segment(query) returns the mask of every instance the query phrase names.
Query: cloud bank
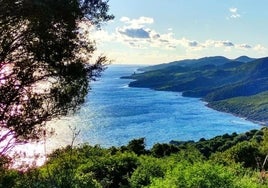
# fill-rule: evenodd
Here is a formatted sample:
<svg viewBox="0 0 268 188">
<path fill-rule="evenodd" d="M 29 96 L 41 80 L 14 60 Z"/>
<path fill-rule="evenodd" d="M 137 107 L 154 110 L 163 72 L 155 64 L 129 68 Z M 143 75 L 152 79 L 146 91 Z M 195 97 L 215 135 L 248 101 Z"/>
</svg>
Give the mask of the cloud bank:
<svg viewBox="0 0 268 188">
<path fill-rule="evenodd" d="M 120 20 L 121 26 L 116 28 L 111 34 L 105 31 L 96 31 L 94 37 L 97 41 L 104 42 L 109 42 L 113 43 L 116 42 L 121 44 L 126 45 L 131 48 L 142 49 L 148 49 L 173 50 L 183 49 L 187 52 L 201 51 L 208 50 L 214 50 L 216 49 L 224 51 L 249 51 L 253 52 L 264 53 L 268 50 L 263 46 L 259 44 L 255 45 L 244 43 L 237 43 L 233 41 L 227 40 L 209 39 L 202 41 L 191 39 L 184 37 L 180 38 L 176 38 L 172 28 L 167 28 L 165 33 L 161 33 L 153 29 L 154 19 L 149 17 L 144 17 L 144 16 L 136 19 L 132 19 L 128 17 L 122 17 Z M 240 17 L 240 15 L 237 8 L 230 8 L 229 10 L 232 18 L 236 18 Z"/>
</svg>

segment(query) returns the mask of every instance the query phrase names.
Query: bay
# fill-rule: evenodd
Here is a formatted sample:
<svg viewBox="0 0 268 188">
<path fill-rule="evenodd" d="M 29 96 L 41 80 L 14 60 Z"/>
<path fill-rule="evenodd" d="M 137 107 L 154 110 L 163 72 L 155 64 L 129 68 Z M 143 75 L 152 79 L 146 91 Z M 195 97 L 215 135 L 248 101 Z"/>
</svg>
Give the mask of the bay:
<svg viewBox="0 0 268 188">
<path fill-rule="evenodd" d="M 52 123 L 58 134 L 49 144 L 51 148 L 71 142 L 71 133 L 69 127 L 80 131 L 78 138 L 78 143 L 88 143 L 91 145 L 99 145 L 105 147 L 126 145 L 130 140 L 143 137 L 146 139 L 146 144 L 148 148 L 152 147 L 154 143 L 167 143 L 172 140 L 178 140 L 182 141 L 191 140 L 197 141 L 201 138 L 211 138 L 215 136 L 233 132 L 240 133 L 253 129 L 260 129 L 260 125 L 226 113 L 216 111 L 205 106 L 204 102 L 197 98 L 182 97 L 181 93 L 161 91 L 156 91 L 145 88 L 131 88 L 127 86 L 131 80 L 125 79 L 120 79 L 120 77 L 130 75 L 137 70 L 140 66 L 132 65 L 111 65 L 104 73 L 102 77 L 96 82 L 91 83 L 92 88 L 86 99 L 86 101 L 78 112 L 74 116 L 62 119 Z"/>
</svg>

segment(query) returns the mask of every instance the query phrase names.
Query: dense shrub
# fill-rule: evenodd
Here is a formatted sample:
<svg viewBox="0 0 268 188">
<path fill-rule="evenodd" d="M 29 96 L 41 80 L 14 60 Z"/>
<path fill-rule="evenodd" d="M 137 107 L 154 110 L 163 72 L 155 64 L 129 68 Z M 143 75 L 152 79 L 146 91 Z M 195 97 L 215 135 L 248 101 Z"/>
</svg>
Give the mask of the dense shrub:
<svg viewBox="0 0 268 188">
<path fill-rule="evenodd" d="M 197 142 L 178 142 L 178 145 L 170 144 L 157 144 L 150 150 L 146 150 L 144 139 L 136 139 L 130 142 L 127 146 L 118 147 L 113 147 L 106 149 L 99 146 L 91 146 L 86 144 L 75 147 L 68 146 L 64 148 L 55 150 L 49 157 L 45 165 L 22 172 L 8 168 L 8 161 L 2 160 L 0 171 L 0 187 L 11 188 L 44 188 L 48 187 L 67 188 L 94 188 L 107 187 L 111 188 L 128 187 L 138 188 L 143 187 L 175 187 L 208 188 L 212 187 L 245 188 L 257 188 L 268 187 L 267 181 L 265 177 L 261 179 L 259 169 L 264 160 L 267 149 L 268 131 L 264 130 L 252 131 L 246 134 L 227 134 L 207 140 L 202 138 Z M 261 140 L 259 143 L 257 139 Z M 246 139 L 246 141 L 240 141 Z"/>
</svg>

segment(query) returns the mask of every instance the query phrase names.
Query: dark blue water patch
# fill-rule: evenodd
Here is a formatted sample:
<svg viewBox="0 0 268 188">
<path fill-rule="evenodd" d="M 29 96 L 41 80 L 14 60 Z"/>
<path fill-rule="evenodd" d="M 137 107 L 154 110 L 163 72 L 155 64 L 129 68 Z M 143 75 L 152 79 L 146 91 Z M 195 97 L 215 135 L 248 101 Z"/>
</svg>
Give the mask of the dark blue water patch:
<svg viewBox="0 0 268 188">
<path fill-rule="evenodd" d="M 160 91 L 156 91 L 144 88 L 131 88 L 127 86 L 131 80 L 119 78 L 123 76 L 128 76 L 137 70 L 138 66 L 110 66 L 98 82 L 93 83 L 91 92 L 88 94 L 86 102 L 81 109 L 76 115 L 74 119 L 74 123 L 81 132 L 82 141 L 93 145 L 98 144 L 105 147 L 126 145 L 130 140 L 137 138 L 145 137 L 147 146 L 150 147 L 156 143 L 167 143 L 172 140 L 198 140 L 201 138 L 209 138 L 227 133 L 231 133 L 235 132 L 239 133 L 254 129 L 260 129 L 259 125 L 234 116 L 230 114 L 219 112 L 206 107 L 205 103 L 196 98 L 190 98 L 182 97 L 180 93 Z"/>
</svg>

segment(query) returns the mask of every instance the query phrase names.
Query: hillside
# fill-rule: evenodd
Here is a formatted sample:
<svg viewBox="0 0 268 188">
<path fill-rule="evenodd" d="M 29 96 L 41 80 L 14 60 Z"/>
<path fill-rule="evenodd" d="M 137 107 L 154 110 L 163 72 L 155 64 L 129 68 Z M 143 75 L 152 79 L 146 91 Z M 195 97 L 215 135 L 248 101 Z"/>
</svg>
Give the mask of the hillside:
<svg viewBox="0 0 268 188">
<path fill-rule="evenodd" d="M 148 187 L 152 188 L 175 187 L 179 187 L 192 188 L 196 187 L 213 188 L 221 187 L 236 188 L 267 188 L 268 184 L 268 180 L 267 176 L 262 176 L 261 169 L 267 169 L 267 164 L 260 166 L 265 160 L 267 152 L 267 145 L 268 131 L 266 127 L 260 130 L 254 130 L 241 134 L 234 133 L 221 135 L 207 140 L 203 138 L 196 142 L 192 141 L 173 141 L 169 144 L 163 143 L 156 143 L 149 151 L 145 146 L 145 138 L 131 140 L 127 145 L 119 147 L 103 148 L 97 145 L 93 146 L 85 144 L 74 147 L 69 146 L 56 150 L 47 157 L 47 161 L 43 166 L 31 168 L 24 171 L 15 170 L 7 168 L 3 159 L 0 168 L 0 187 L 11 188 L 45 187 L 88 188 L 135 188 Z"/>
<path fill-rule="evenodd" d="M 189 59 L 177 61 L 161 64 L 145 67 L 138 69 L 141 71 L 152 71 L 166 68 L 171 67 L 169 68 L 184 67 L 201 67 L 207 65 L 213 65 L 217 66 L 229 63 L 232 63 L 236 62 L 245 63 L 250 62 L 256 59 L 245 56 L 241 56 L 237 58 L 232 60 L 222 56 L 215 56 L 213 57 L 206 57 L 198 59 Z"/>
<path fill-rule="evenodd" d="M 263 122 L 267 125 L 268 115 L 268 110 L 267 112 L 268 106 L 268 92 L 263 92 L 258 94 L 250 96 L 244 97 L 236 97 L 228 99 L 218 101 L 214 101 L 208 104 L 208 106 L 218 110 L 239 115 L 240 116 L 246 117 L 251 120 L 257 120 Z"/>
<path fill-rule="evenodd" d="M 131 87 L 144 87 L 159 90 L 182 92 L 183 96 L 192 97 L 197 97 L 209 102 L 209 106 L 221 110 L 219 104 L 226 104 L 225 108 L 229 109 L 228 100 L 235 100 L 236 97 L 244 97 L 242 102 L 249 100 L 248 102 L 257 102 L 251 98 L 246 97 L 257 95 L 268 90 L 268 58 L 253 59 L 245 56 L 242 56 L 234 60 L 232 60 L 219 56 L 215 57 L 211 57 L 194 60 L 188 60 L 144 68 L 143 70 L 150 70 L 139 74 L 132 75 L 124 78 L 136 79 L 128 85 Z M 251 113 L 251 116 L 241 111 L 240 113 L 234 110 L 222 110 L 229 112 L 254 120 L 261 121 L 268 121 L 268 116 L 261 117 L 257 115 L 259 111 L 253 111 L 257 113 Z M 242 103 L 236 103 L 239 110 L 239 107 L 247 108 L 247 106 L 243 106 Z M 268 113 L 268 109 L 264 107 L 262 114 Z M 259 103 L 266 103 L 263 97 Z M 222 101 L 217 103 L 217 106 L 215 101 Z"/>
<path fill-rule="evenodd" d="M 257 59 L 253 58 L 251 58 L 247 56 L 241 56 L 233 60 L 243 62 L 246 62 L 244 63 L 250 62 Z"/>
</svg>

